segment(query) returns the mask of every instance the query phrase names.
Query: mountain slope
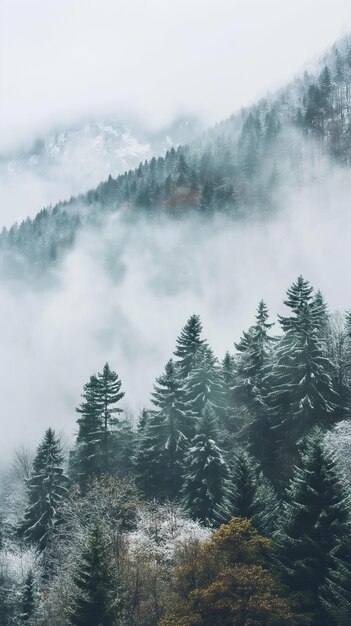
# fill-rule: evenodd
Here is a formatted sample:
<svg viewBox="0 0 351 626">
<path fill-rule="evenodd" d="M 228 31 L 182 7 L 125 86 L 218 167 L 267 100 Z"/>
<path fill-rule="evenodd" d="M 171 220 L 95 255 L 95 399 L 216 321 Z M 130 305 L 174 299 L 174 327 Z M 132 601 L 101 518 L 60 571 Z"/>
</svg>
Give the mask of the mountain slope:
<svg viewBox="0 0 351 626">
<path fill-rule="evenodd" d="M 71 197 L 88 190 L 110 175 L 117 176 L 127 170 L 138 166 L 140 162 L 166 152 L 171 146 L 190 141 L 197 135 L 201 127 L 197 118 L 178 118 L 171 125 L 156 131 L 143 129 L 140 124 L 132 120 L 124 123 L 114 117 L 90 121 L 52 132 L 38 140 L 27 151 L 19 150 L 10 154 L 0 154 L 0 202 L 3 209 L 3 218 L 9 224 L 28 215 L 32 216 L 44 206 L 53 205 L 62 199 Z"/>
<path fill-rule="evenodd" d="M 71 246 L 82 224 L 98 224 L 106 213 L 124 208 L 128 215 L 177 216 L 193 211 L 208 216 L 219 211 L 236 219 L 246 219 L 270 215 L 278 209 L 283 189 L 287 186 L 299 188 L 319 174 L 321 160 L 326 156 L 349 168 L 351 162 L 351 37 L 343 40 L 324 56 L 313 72 L 307 72 L 272 97 L 264 98 L 256 105 L 242 111 L 203 134 L 193 143 L 168 150 L 165 157 L 153 158 L 136 168 L 116 177 L 109 176 L 108 180 L 85 194 L 42 211 L 33 219 L 3 230 L 0 240 L 4 267 L 16 272 L 29 262 L 32 267 L 41 268 L 61 257 L 63 251 Z"/>
</svg>

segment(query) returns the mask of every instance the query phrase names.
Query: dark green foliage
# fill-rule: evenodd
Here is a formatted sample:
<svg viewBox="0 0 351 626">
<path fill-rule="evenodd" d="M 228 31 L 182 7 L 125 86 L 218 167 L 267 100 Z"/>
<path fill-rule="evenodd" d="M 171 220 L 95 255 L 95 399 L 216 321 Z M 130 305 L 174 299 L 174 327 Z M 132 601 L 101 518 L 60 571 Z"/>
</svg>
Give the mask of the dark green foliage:
<svg viewBox="0 0 351 626">
<path fill-rule="evenodd" d="M 182 466 L 187 443 L 186 435 L 193 431 L 192 418 L 185 413 L 182 397 L 182 386 L 175 365 L 171 359 L 166 366 L 164 374 L 157 379 L 152 396 L 152 402 L 158 407 L 158 411 L 149 411 L 140 432 L 140 443 L 135 462 L 135 471 L 137 484 L 147 497 L 165 498 L 178 496 L 182 479 Z"/>
<path fill-rule="evenodd" d="M 263 535 L 267 536 L 272 534 L 276 528 L 279 514 L 279 503 L 273 488 L 268 481 L 263 475 L 257 462 L 247 453 L 245 449 L 239 449 L 235 455 L 232 471 L 232 490 L 230 513 L 235 517 L 241 517 L 250 519 L 259 532 Z"/>
<path fill-rule="evenodd" d="M 296 467 L 287 494 L 279 530 L 275 536 L 277 558 L 283 582 L 288 585 L 291 591 L 299 594 L 302 610 L 312 614 L 312 626 L 326 626 L 339 625 L 338 612 L 340 608 L 340 599 L 350 597 L 351 548 L 350 533 L 350 503 L 343 486 L 335 458 L 325 449 L 323 432 L 319 429 L 315 429 L 305 442 L 301 458 L 300 466 Z"/>
<path fill-rule="evenodd" d="M 180 335 L 177 339 L 176 348 L 174 354 L 177 358 L 177 367 L 179 368 L 180 376 L 183 381 L 188 377 L 194 366 L 195 362 L 195 357 L 198 350 L 205 342 L 201 339 L 202 327 L 201 321 L 198 315 L 192 314 L 182 330 Z"/>
<path fill-rule="evenodd" d="M 269 471 L 274 438 L 271 429 L 271 422 L 265 400 L 266 392 L 266 378 L 272 363 L 272 351 L 277 339 L 269 333 L 274 324 L 269 322 L 268 309 L 264 301 L 260 301 L 257 310 L 255 324 L 242 334 L 240 341 L 234 345 L 237 351 L 236 360 L 236 368 L 233 389 L 233 396 L 243 416 L 242 420 L 242 428 L 245 432 L 251 452 L 259 461 L 265 471 Z"/>
<path fill-rule="evenodd" d="M 98 393 L 98 404 L 102 413 L 103 429 L 103 471 L 107 473 L 112 471 L 115 462 L 114 458 L 113 439 L 113 431 L 119 424 L 116 414 L 123 412 L 117 405 L 125 394 L 121 390 L 121 382 L 116 373 L 111 370 L 109 364 L 105 363 L 102 373 L 97 373 Z"/>
<path fill-rule="evenodd" d="M 20 607 L 20 619 L 21 623 L 27 623 L 33 616 L 35 608 L 35 593 L 34 578 L 33 571 L 30 569 L 25 579 L 21 600 Z"/>
<path fill-rule="evenodd" d="M 178 429 L 187 439 L 192 438 L 195 432 L 195 420 L 186 410 L 186 406 L 184 402 L 184 384 L 182 380 L 182 375 L 178 366 L 171 358 L 166 365 L 164 374 L 157 378 L 152 394 L 152 403 L 161 411 L 172 414 L 172 418 Z"/>
<path fill-rule="evenodd" d="M 195 417 L 202 415 L 206 404 L 209 404 L 218 416 L 224 413 L 223 383 L 220 368 L 212 350 L 209 346 L 205 345 L 200 347 L 197 351 L 193 367 L 186 382 L 185 391 L 186 408 L 189 413 Z"/>
<path fill-rule="evenodd" d="M 184 483 L 182 491 L 183 506 L 193 519 L 197 519 L 209 526 L 217 525 L 227 520 L 228 516 L 230 491 L 229 486 L 230 473 L 222 452 L 215 442 L 217 438 L 216 420 L 211 406 L 206 403 L 198 425 L 198 433 L 193 440 L 185 458 L 184 469 Z"/>
<path fill-rule="evenodd" d="M 101 523 L 95 523 L 89 528 L 74 578 L 76 589 L 73 600 L 70 621 L 73 626 L 115 626 L 120 603 L 120 593 L 117 581 L 116 570 L 110 546 Z"/>
<path fill-rule="evenodd" d="M 327 356 L 325 346 L 326 342 L 321 339 L 324 317 L 324 312 L 313 297 L 313 288 L 301 275 L 288 291 L 285 305 L 289 307 L 292 314 L 286 317 L 278 316 L 284 334 L 276 349 L 272 371 L 267 378 L 267 402 L 271 412 L 273 425 L 280 443 L 280 461 L 288 467 L 296 456 L 296 445 L 316 425 L 331 427 L 337 418 L 337 395 L 333 388 L 330 373 L 333 366 Z"/>
<path fill-rule="evenodd" d="M 79 428 L 76 442 L 76 446 L 72 453 L 70 467 L 72 477 L 77 479 L 83 491 L 90 477 L 100 474 L 102 471 L 102 462 L 101 458 L 102 452 L 102 440 L 103 424 L 99 401 L 99 387 L 96 375 L 92 375 L 88 383 L 84 384 L 84 391 L 82 395 L 84 401 L 75 409 L 80 415 L 77 421 Z"/>
<path fill-rule="evenodd" d="M 235 382 L 233 391 L 237 400 L 242 402 L 247 406 L 253 414 L 260 413 L 263 400 L 263 380 L 271 354 L 271 349 L 276 339 L 268 333 L 274 324 L 268 322 L 269 315 L 267 306 L 262 300 L 258 306 L 255 324 L 246 332 L 244 332 L 239 342 L 235 344 L 238 354 L 236 358 L 236 363 Z"/>
<path fill-rule="evenodd" d="M 18 528 L 18 534 L 37 547 L 39 551 L 45 550 L 62 521 L 62 506 L 67 493 L 68 480 L 64 473 L 63 466 L 64 460 L 60 443 L 53 430 L 49 428 L 46 432 L 41 443 L 38 448 L 33 464 L 32 472 L 27 484 L 28 504 L 24 517 Z"/>
<path fill-rule="evenodd" d="M 222 397 L 223 411 L 221 417 L 221 422 L 228 433 L 234 433 L 238 430 L 239 422 L 234 404 L 233 390 L 235 371 L 235 364 L 234 357 L 227 351 L 221 364 Z"/>
<path fill-rule="evenodd" d="M 91 376 L 89 382 L 84 386 L 83 401 L 76 410 L 81 416 L 77 421 L 79 428 L 77 436 L 76 447 L 72 454 L 71 463 L 72 475 L 78 480 L 81 487 L 84 491 L 90 478 L 105 473 L 116 473 L 126 471 L 126 459 L 119 459 L 118 452 L 125 454 L 121 447 L 127 441 L 132 450 L 132 435 L 124 421 L 120 429 L 120 421 L 116 415 L 122 411 L 117 405 L 124 396 L 124 392 L 121 391 L 121 382 L 115 372 L 111 370 L 107 362 L 102 372 Z"/>
</svg>

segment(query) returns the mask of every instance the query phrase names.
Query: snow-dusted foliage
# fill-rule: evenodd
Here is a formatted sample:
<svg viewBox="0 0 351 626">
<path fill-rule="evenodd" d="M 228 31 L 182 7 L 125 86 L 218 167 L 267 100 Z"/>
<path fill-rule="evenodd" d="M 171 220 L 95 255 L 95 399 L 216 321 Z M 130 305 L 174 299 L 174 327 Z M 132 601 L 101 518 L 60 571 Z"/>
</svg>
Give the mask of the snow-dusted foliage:
<svg viewBox="0 0 351 626">
<path fill-rule="evenodd" d="M 142 554 L 149 558 L 165 563 L 170 563 L 174 560 L 176 552 L 180 545 L 185 541 L 192 539 L 203 541 L 209 538 L 210 534 L 210 530 L 198 522 L 194 521 L 187 515 L 183 511 L 180 506 L 170 501 L 160 504 L 154 501 L 139 511 L 139 518 L 136 530 L 128 534 L 127 538 L 131 555 Z"/>
<path fill-rule="evenodd" d="M 326 433 L 325 438 L 326 446 L 337 458 L 345 477 L 346 484 L 350 484 L 351 478 L 351 421 L 345 420 L 336 425 L 332 430 Z"/>
</svg>

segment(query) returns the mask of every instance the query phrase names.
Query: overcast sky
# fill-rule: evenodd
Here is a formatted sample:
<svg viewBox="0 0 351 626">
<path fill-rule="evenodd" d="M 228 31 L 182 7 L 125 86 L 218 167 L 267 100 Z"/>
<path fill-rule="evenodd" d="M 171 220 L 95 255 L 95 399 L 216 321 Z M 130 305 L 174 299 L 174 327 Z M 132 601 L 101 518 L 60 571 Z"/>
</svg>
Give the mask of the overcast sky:
<svg viewBox="0 0 351 626">
<path fill-rule="evenodd" d="M 177 113 L 198 113 L 211 123 L 228 115 L 236 109 L 289 79 L 306 62 L 351 29 L 351 6 L 348 0 L 54 0 L 0 0 L 1 28 L 0 36 L 1 56 L 0 92 L 1 98 L 0 147 L 7 148 L 29 140 L 36 134 L 56 124 L 64 124 L 84 116 L 94 116 L 109 113 L 133 112 L 154 125 L 166 123 Z"/>
</svg>

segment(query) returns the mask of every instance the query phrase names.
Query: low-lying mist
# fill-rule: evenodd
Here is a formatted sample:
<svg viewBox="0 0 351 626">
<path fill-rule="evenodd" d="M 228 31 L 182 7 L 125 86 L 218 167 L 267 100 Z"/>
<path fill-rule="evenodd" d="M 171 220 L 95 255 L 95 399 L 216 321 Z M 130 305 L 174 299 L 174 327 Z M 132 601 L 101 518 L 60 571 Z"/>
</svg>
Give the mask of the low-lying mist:
<svg viewBox="0 0 351 626">
<path fill-rule="evenodd" d="M 0 291 L 0 309 L 2 317 L 0 328 L 0 384 L 2 417 L 5 427 L 0 446 L 3 459 L 21 444 L 36 445 L 46 427 L 51 426 L 72 437 L 76 426 L 75 407 L 79 402 L 83 384 L 108 360 L 122 380 L 127 408 L 136 416 L 143 405 L 148 403 L 153 383 L 172 354 L 177 336 L 190 314 L 199 313 L 203 322 L 204 334 L 220 359 L 226 349 L 233 350 L 233 343 L 253 321 L 258 301 L 263 298 L 269 305 L 273 320 L 284 308 L 282 304 L 287 288 L 300 272 L 323 292 L 332 310 L 351 308 L 350 272 L 351 260 L 351 214 L 350 210 L 351 174 L 338 169 L 300 191 L 285 191 L 280 197 L 281 211 L 267 222 L 252 220 L 236 222 L 222 216 L 206 221 L 193 217 L 182 220 L 139 221 L 131 223 L 122 212 L 108 217 L 101 230 L 86 230 L 81 233 L 76 245 L 58 268 L 54 287 L 35 290 L 3 282 Z"/>
</svg>

